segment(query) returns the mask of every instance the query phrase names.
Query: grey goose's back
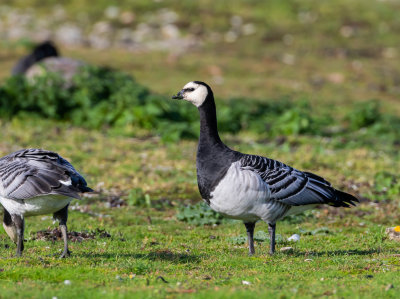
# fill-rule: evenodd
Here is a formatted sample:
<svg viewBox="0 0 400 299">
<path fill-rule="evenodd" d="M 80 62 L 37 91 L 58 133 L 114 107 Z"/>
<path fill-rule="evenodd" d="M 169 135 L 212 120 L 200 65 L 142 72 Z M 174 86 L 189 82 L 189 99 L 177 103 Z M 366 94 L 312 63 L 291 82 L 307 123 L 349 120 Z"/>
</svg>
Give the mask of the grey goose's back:
<svg viewBox="0 0 400 299">
<path fill-rule="evenodd" d="M 22 200 L 43 195 L 62 195 L 73 198 L 80 198 L 78 193 L 93 191 L 87 185 L 85 180 L 74 168 L 69 162 L 56 153 L 40 149 L 23 149 L 0 158 L 0 196 L 7 199 Z"/>
</svg>

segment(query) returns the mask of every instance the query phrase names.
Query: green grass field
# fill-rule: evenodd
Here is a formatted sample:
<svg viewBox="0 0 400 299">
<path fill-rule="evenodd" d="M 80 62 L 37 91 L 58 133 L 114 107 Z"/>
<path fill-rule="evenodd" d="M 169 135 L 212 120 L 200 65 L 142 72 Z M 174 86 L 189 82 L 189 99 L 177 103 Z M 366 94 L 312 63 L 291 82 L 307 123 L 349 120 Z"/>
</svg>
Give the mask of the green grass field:
<svg viewBox="0 0 400 299">
<path fill-rule="evenodd" d="M 398 134 L 400 107 L 399 19 L 397 15 L 398 1 L 328 1 L 272 1 L 269 7 L 261 1 L 237 1 L 227 9 L 221 2 L 212 7 L 211 1 L 171 1 L 155 2 L 126 0 L 120 5 L 143 13 L 165 7 L 173 7 L 182 18 L 187 12 L 198 11 L 188 23 L 204 22 L 204 32 L 223 30 L 231 15 L 238 14 L 262 28 L 253 36 L 240 37 L 235 43 L 206 43 L 203 47 L 175 58 L 163 51 L 133 52 L 115 49 L 101 51 L 88 48 L 61 48 L 63 55 L 81 59 L 95 65 L 107 65 L 127 72 L 152 92 L 168 98 L 190 80 L 204 80 L 212 85 L 218 103 L 230 104 L 233 98 L 276 104 L 287 99 L 296 105 L 305 101 L 314 116 L 330 115 L 333 119 L 328 128 L 332 133 L 264 134 L 244 129 L 234 133 L 222 132 L 223 139 L 230 147 L 243 152 L 263 155 L 323 176 L 339 189 L 352 193 L 361 198 L 361 204 L 351 209 L 321 208 L 277 223 L 277 255 L 268 256 L 268 240 L 256 242 L 256 256 L 247 257 L 247 244 L 241 241 L 246 232 L 243 223 L 225 220 L 221 225 L 197 225 L 177 220 L 180 207 L 201 201 L 197 188 L 195 160 L 197 140 L 184 138 L 176 142 L 163 142 L 163 137 L 146 128 L 134 126 L 123 132 L 107 128 L 97 130 L 74 126 L 66 120 L 45 119 L 27 114 L 0 120 L 0 156 L 27 147 L 38 147 L 56 151 L 73 163 L 96 192 L 71 203 L 67 228 L 76 234 L 70 240 L 71 258 L 59 260 L 63 241 L 44 236 L 58 226 L 49 217 L 39 216 L 26 219 L 25 250 L 22 258 L 14 258 L 15 245 L 0 228 L 0 298 L 179 298 L 189 296 L 197 298 L 252 298 L 256 297 L 291 298 L 398 298 L 400 293 L 400 243 L 386 239 L 385 228 L 399 225 L 400 165 Z M 0 80 L 6 81 L 13 63 L 28 50 L 16 41 L 4 41 L 0 47 Z M 105 0 L 95 6 L 86 1 L 71 1 L 66 7 L 72 19 L 77 10 L 85 9 L 95 21 L 107 5 Z M 372 125 L 352 127 L 363 112 L 362 107 L 375 98 L 381 105 Z M 39 1 L 6 1 L 12 6 L 24 8 L 31 5 L 41 14 L 49 13 Z M 319 18 L 311 23 L 302 23 L 298 14 L 305 11 L 316 14 Z M 344 26 L 355 27 L 352 37 L 344 37 L 340 30 Z M 288 242 L 287 238 L 296 233 L 301 235 L 300 242 Z M 290 45 L 281 41 L 286 33 L 295 37 Z M 223 78 L 222 85 L 212 81 L 216 70 Z M 267 231 L 267 224 L 257 223 L 256 231 Z M 285 54 L 294 56 L 294 63 L 285 63 Z M 293 246 L 293 252 L 282 253 L 279 248 Z M 177 101 L 175 105 L 190 105 Z M 55 1 L 45 0 L 51 6 Z"/>
</svg>

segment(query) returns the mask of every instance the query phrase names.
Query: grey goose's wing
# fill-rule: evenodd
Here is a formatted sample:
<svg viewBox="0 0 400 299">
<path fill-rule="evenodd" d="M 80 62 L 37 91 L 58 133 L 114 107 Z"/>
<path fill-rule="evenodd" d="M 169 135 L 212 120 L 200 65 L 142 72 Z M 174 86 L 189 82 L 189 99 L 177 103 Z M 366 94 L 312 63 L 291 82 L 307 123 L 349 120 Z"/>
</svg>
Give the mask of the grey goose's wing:
<svg viewBox="0 0 400 299">
<path fill-rule="evenodd" d="M 295 206 L 313 204 L 328 204 L 337 207 L 349 207 L 350 204 L 354 206 L 358 199 L 351 195 L 340 191 L 333 188 L 330 183 L 321 177 L 309 172 L 304 172 L 297 170 L 278 161 L 255 155 L 244 155 L 240 161 L 242 169 L 249 169 L 257 173 L 268 186 L 271 192 L 271 199 L 282 202 L 289 205 Z"/>
<path fill-rule="evenodd" d="M 6 156 L 0 159 L 0 192 L 2 196 L 12 199 L 25 199 L 42 195 L 55 194 L 63 195 L 80 199 L 78 192 L 89 192 L 94 190 L 87 187 L 87 184 L 83 177 L 75 170 L 71 164 L 56 153 L 40 149 L 24 149 Z"/>
</svg>

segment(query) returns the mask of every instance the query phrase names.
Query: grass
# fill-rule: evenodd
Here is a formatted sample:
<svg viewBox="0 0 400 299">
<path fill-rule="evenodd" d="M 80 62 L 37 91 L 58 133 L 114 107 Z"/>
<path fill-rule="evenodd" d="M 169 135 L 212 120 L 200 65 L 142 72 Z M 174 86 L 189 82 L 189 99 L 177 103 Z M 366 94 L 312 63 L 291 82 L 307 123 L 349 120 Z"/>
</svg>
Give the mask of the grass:
<svg viewBox="0 0 400 299">
<path fill-rule="evenodd" d="M 285 246 L 294 246 L 294 253 L 287 254 L 278 252 L 274 257 L 268 256 L 268 242 L 256 243 L 256 256 L 248 258 L 246 244 L 232 244 L 232 238 L 246 234 L 243 225 L 238 222 L 230 222 L 217 226 L 196 226 L 176 220 L 176 208 L 161 204 L 169 199 L 175 206 L 200 200 L 196 187 L 194 162 L 196 141 L 183 141 L 178 144 L 159 144 L 157 140 L 126 138 L 72 127 L 58 122 L 44 121 L 34 124 L 15 120 L 10 123 L 2 123 L 2 141 L 1 153 L 5 154 L 21 147 L 42 147 L 57 151 L 73 162 L 100 194 L 71 203 L 80 207 L 70 210 L 69 229 L 77 232 L 104 228 L 112 237 L 69 243 L 74 256 L 65 260 L 57 259 L 63 242 L 34 240 L 37 232 L 44 229 L 56 227 L 49 218 L 35 217 L 28 218 L 26 224 L 26 249 L 21 259 L 13 258 L 15 246 L 4 233 L 0 235 L 0 284 L 3 296 L 72 298 L 78 295 L 83 298 L 98 296 L 110 298 L 137 297 L 180 297 L 189 293 L 201 298 L 208 296 L 225 297 L 279 296 L 309 298 L 319 296 L 372 298 L 382 294 L 386 297 L 397 297 L 398 257 L 400 253 L 396 242 L 385 239 L 384 228 L 396 225 L 398 206 L 397 201 L 375 203 L 368 199 L 356 208 L 345 210 L 326 208 L 316 210 L 302 222 L 286 221 L 278 223 L 278 232 L 285 240 L 294 233 L 302 234 L 299 243 L 278 242 L 278 249 Z M 335 149 L 330 142 L 324 142 L 322 151 L 315 150 L 322 142 L 312 137 L 292 138 L 300 143 L 293 145 L 290 141 L 280 146 L 273 142 L 263 144 L 241 141 L 228 135 L 224 137 L 232 147 L 243 151 L 269 155 L 299 168 L 314 171 L 328 178 L 337 186 L 349 191 L 353 181 L 361 185 L 356 193 L 365 194 L 371 191 L 376 170 L 399 166 L 398 158 L 391 160 L 384 151 L 378 158 L 375 151 L 367 148 Z M 114 194 L 127 202 L 130 189 L 140 187 L 154 202 L 161 201 L 157 208 L 139 207 L 128 205 L 110 208 L 107 197 Z M 323 227 L 328 228 L 328 234 L 307 235 L 301 232 Z M 266 225 L 259 223 L 255 229 L 266 231 Z M 70 280 L 72 285 L 65 285 L 64 280 Z M 243 285 L 241 281 L 249 281 L 251 285 Z M 395 285 L 393 289 L 385 290 L 391 284 Z M 163 277 L 168 283 L 163 282 L 159 276 Z"/>
<path fill-rule="evenodd" d="M 304 135 L 268 138 L 244 131 L 236 135 L 223 134 L 223 138 L 229 146 L 243 152 L 259 154 L 280 160 L 299 169 L 314 172 L 326 178 L 340 189 L 356 194 L 363 199 L 361 205 L 351 209 L 320 208 L 302 217 L 278 222 L 277 233 L 283 237 L 277 245 L 278 253 L 272 257 L 268 255 L 268 242 L 256 242 L 256 256 L 248 258 L 246 244 L 233 241 L 246 232 L 241 222 L 228 221 L 216 226 L 198 226 L 179 221 L 176 216 L 180 206 L 196 203 L 201 200 L 197 190 L 195 167 L 196 141 L 184 140 L 174 143 L 162 143 L 158 137 L 136 128 L 135 138 L 115 134 L 112 130 L 96 131 L 72 126 L 64 122 L 31 118 L 15 118 L 10 121 L 0 120 L 0 156 L 24 147 L 40 147 L 58 152 L 73 163 L 97 192 L 81 201 L 73 200 L 68 223 L 69 230 L 80 232 L 105 229 L 112 237 L 101 237 L 70 243 L 72 258 L 63 260 L 58 259 L 63 242 L 36 239 L 39 231 L 56 227 L 48 217 L 39 216 L 26 219 L 25 253 L 21 259 L 13 258 L 15 246 L 2 229 L 0 235 L 0 290 L 2 298 L 94 298 L 179 298 L 189 296 L 200 298 L 253 298 L 257 296 L 279 298 L 398 298 L 400 291 L 399 276 L 399 243 L 385 239 L 385 228 L 398 225 L 399 197 L 397 184 L 391 189 L 386 184 L 396 184 L 396 173 L 400 166 L 399 144 L 385 140 L 384 135 L 370 128 L 355 129 L 351 134 L 328 137 Z M 344 119 L 355 104 L 378 98 L 382 106 L 382 115 L 400 116 L 398 101 L 398 59 L 383 56 L 384 50 L 399 44 L 397 2 L 353 1 L 338 1 L 333 4 L 322 1 L 269 2 L 271 7 L 256 0 L 250 4 L 240 1 L 228 6 L 216 5 L 213 11 L 198 7 L 208 7 L 210 1 L 202 0 L 194 9 L 188 1 L 181 7 L 174 2 L 122 1 L 123 5 L 145 12 L 172 5 L 182 17 L 190 9 L 200 12 L 192 16 L 194 23 L 203 18 L 205 32 L 224 30 L 230 17 L 239 13 L 262 28 L 255 36 L 241 37 L 234 43 L 206 44 L 204 48 L 177 57 L 163 52 L 130 53 L 117 49 L 101 51 L 86 48 L 62 49 L 62 54 L 99 65 L 105 64 L 132 73 L 141 84 L 162 95 L 172 95 L 190 80 L 203 80 L 211 83 L 219 102 L 239 97 L 268 101 L 288 98 L 294 101 L 306 100 L 318 115 L 329 110 L 334 119 Z M 2 42 L 0 49 L 0 80 L 6 79 L 13 64 L 26 50 L 14 43 Z M 104 0 L 95 6 L 81 1 L 70 1 L 66 8 L 72 17 L 78 9 L 85 9 L 93 20 L 98 20 L 107 4 Z M 298 15 L 302 10 L 319 14 L 318 21 L 311 24 L 300 24 Z M 340 35 L 340 27 L 351 24 L 357 27 L 355 36 L 347 39 Z M 39 1 L 8 1 L 17 7 L 38 6 Z M 222 86 L 213 82 L 212 75 L 217 67 L 224 78 Z M 282 63 L 284 53 L 295 56 L 294 65 Z M 294 36 L 294 43 L 287 45 L 281 40 L 286 33 Z M 300 234 L 301 240 L 295 243 L 286 241 L 294 233 Z M 294 247 L 293 253 L 280 253 L 279 249 L 286 246 Z M 376 175 L 384 171 L 394 174 L 392 179 Z M 266 224 L 258 223 L 256 231 L 266 231 Z M 41 0 L 39 12 L 46 15 L 46 6 Z M 318 228 L 328 233 L 306 234 Z M 136 206 L 144 198 L 151 201 L 150 208 L 146 203 Z M 124 204 L 115 207 L 115 200 L 119 200 Z M 386 186 L 395 193 L 389 195 Z M 378 34 L 379 28 L 388 29 Z M 381 180 L 384 187 L 376 186 Z"/>
<path fill-rule="evenodd" d="M 347 216 L 348 226 L 332 217 L 322 217 L 331 221 L 327 225 L 330 231 L 329 235 L 305 236 L 296 244 L 294 253 L 289 255 L 280 253 L 273 257 L 268 256 L 266 244 L 260 244 L 255 248 L 258 252 L 255 257 L 249 258 L 245 246 L 232 246 L 226 237 L 244 232 L 241 224 L 233 224 L 216 227 L 191 227 L 170 219 L 163 213 L 125 209 L 123 217 L 118 209 L 109 210 L 97 209 L 111 216 L 99 219 L 75 212 L 71 212 L 70 229 L 106 228 L 112 237 L 108 239 L 99 239 L 72 244 L 73 258 L 66 260 L 59 260 L 52 255 L 59 252 L 60 242 L 27 241 L 25 256 L 20 259 L 11 258 L 10 249 L 0 252 L 5 258 L 0 261 L 3 291 L 8 297 L 18 292 L 18 296 L 51 297 L 71 298 L 77 296 L 91 298 L 95 296 L 117 297 L 177 296 L 182 293 L 193 292 L 200 298 L 211 295 L 223 297 L 232 292 L 233 297 L 263 295 L 312 297 L 321 295 L 374 297 L 382 293 L 390 283 L 396 286 L 398 266 L 398 251 L 395 242 L 382 242 L 382 226 L 370 223 L 361 227 L 356 219 Z M 27 235 L 44 226 L 52 226 L 50 221 L 31 218 L 28 224 Z M 299 230 L 286 222 L 279 226 L 279 233 L 286 237 Z M 316 227 L 318 221 L 300 225 L 306 227 Z M 385 293 L 389 297 L 396 295 L 396 288 Z M 152 216 L 152 225 L 147 220 L 147 212 Z M 251 282 L 249 286 L 243 285 L 242 280 Z M 64 280 L 70 280 L 72 285 L 65 285 Z M 3 238 L 3 244 L 12 244 Z M 169 283 L 164 283 L 158 276 L 162 277 Z M 292 244 L 281 243 L 278 247 Z M 134 219 L 128 215 L 135 213 Z"/>
</svg>

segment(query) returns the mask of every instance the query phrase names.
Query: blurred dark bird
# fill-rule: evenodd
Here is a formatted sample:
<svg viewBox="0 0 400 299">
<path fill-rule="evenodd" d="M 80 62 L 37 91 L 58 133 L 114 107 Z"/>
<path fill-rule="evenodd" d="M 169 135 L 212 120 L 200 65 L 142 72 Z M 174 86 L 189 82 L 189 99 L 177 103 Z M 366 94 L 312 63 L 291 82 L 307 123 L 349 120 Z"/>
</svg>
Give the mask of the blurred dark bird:
<svg viewBox="0 0 400 299">
<path fill-rule="evenodd" d="M 68 208 L 70 201 L 74 198 L 80 199 L 79 193 L 90 192 L 94 191 L 88 187 L 85 180 L 74 168 L 69 162 L 56 153 L 40 149 L 23 149 L 3 157 L 0 160 L 0 202 L 4 208 L 4 213 L 3 226 L 8 235 L 17 245 L 16 255 L 21 256 L 24 246 L 24 233 L 25 223 L 24 218 L 29 216 L 53 213 L 54 219 L 58 220 L 62 234 L 64 245 L 64 249 L 61 257 L 66 257 L 70 255 L 68 248 L 67 233 L 67 228 Z"/>
<path fill-rule="evenodd" d="M 320 204 L 326 204 L 336 207 L 349 207 L 359 200 L 353 196 L 333 188 L 330 183 L 321 177 L 309 172 L 303 172 L 293 168 L 281 162 L 261 156 L 245 154 L 235 151 L 226 146 L 221 140 L 218 133 L 216 111 L 213 93 L 210 87 L 203 82 L 194 81 L 186 84 L 180 92 L 171 98 L 181 100 L 186 100 L 197 106 L 200 114 L 200 135 L 197 154 L 197 178 L 199 190 L 202 197 L 212 209 L 228 217 L 243 220 L 247 231 L 250 255 L 255 254 L 253 235 L 256 221 L 261 220 L 267 223 L 270 236 L 270 254 L 275 253 L 275 230 L 277 221 L 288 215 L 297 214 Z"/>
<path fill-rule="evenodd" d="M 50 57 L 58 57 L 59 55 L 58 51 L 54 45 L 51 41 L 45 41 L 35 47 L 31 53 L 21 58 L 12 69 L 12 75 L 21 75 L 26 73 L 28 69 L 38 62 Z"/>
<path fill-rule="evenodd" d="M 81 67 L 85 65 L 83 62 L 75 59 L 65 57 L 61 57 L 55 45 L 50 41 L 45 41 L 34 48 L 31 53 L 21 58 L 12 69 L 12 75 L 23 75 L 30 79 L 48 73 L 56 73 L 60 75 L 65 82 L 65 87 L 70 87 L 72 84 L 72 77 L 78 72 Z"/>
</svg>

